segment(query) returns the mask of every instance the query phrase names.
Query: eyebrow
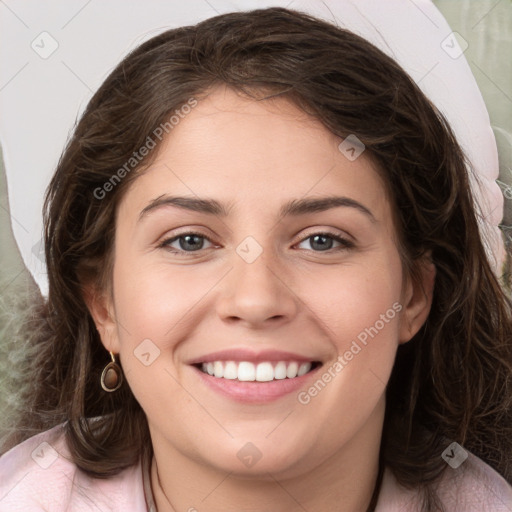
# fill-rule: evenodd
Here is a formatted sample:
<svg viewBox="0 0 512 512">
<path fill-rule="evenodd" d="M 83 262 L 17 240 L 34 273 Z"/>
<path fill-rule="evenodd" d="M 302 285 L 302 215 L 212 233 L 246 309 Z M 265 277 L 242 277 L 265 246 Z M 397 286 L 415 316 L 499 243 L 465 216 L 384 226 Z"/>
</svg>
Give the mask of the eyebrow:
<svg viewBox="0 0 512 512">
<path fill-rule="evenodd" d="M 353 208 L 366 215 L 372 222 L 376 222 L 376 219 L 371 211 L 367 207 L 355 200 L 347 197 L 339 196 L 326 196 L 328 197 L 310 198 L 305 198 L 292 200 L 283 205 L 279 214 L 280 217 L 292 216 L 299 216 L 304 214 L 321 212 L 338 207 L 346 207 Z M 233 204 L 225 205 L 213 199 L 202 199 L 194 197 L 184 196 L 170 196 L 164 194 L 152 200 L 141 212 L 138 219 L 140 220 L 152 211 L 164 206 L 172 206 L 191 211 L 213 215 L 219 217 L 227 217 L 232 209 Z"/>
</svg>

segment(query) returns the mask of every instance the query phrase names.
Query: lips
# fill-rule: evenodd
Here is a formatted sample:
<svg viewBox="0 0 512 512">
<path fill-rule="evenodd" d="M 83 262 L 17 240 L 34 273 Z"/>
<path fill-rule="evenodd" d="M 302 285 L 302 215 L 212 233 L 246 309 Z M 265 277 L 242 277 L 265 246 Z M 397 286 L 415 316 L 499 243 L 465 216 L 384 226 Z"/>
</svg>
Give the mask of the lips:
<svg viewBox="0 0 512 512">
<path fill-rule="evenodd" d="M 244 347 L 242 348 L 236 348 L 228 349 L 207 354 L 190 360 L 188 364 L 194 365 L 211 362 L 220 361 L 233 361 L 238 362 L 245 361 L 257 364 L 260 362 L 280 362 L 278 361 L 290 362 L 294 361 L 300 364 L 318 360 L 312 357 L 290 352 L 273 350 L 266 350 L 254 351 Z"/>
<path fill-rule="evenodd" d="M 300 354 L 288 352 L 271 350 L 262 350 L 257 352 L 246 348 L 234 348 L 204 355 L 194 359 L 189 362 L 196 370 L 204 383 L 211 389 L 238 401 L 263 403 L 286 395 L 303 386 L 305 381 L 322 363 L 317 359 Z"/>
</svg>

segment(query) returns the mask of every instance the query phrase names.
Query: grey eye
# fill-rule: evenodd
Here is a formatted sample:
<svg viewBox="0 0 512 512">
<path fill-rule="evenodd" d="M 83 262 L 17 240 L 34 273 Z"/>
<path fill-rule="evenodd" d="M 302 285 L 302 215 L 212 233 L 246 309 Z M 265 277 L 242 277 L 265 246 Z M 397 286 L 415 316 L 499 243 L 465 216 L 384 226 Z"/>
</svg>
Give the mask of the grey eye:
<svg viewBox="0 0 512 512">
<path fill-rule="evenodd" d="M 163 242 L 162 246 L 169 249 L 174 252 L 193 252 L 198 251 L 204 248 L 205 241 L 211 242 L 206 237 L 197 233 L 186 233 L 181 235 L 171 238 Z M 178 243 L 178 246 L 174 245 L 174 244 Z"/>
<path fill-rule="evenodd" d="M 337 235 L 326 233 L 318 233 L 309 236 L 302 240 L 299 245 L 305 243 L 303 242 L 309 241 L 311 249 L 315 252 L 324 252 L 332 250 L 336 250 L 347 249 L 353 247 L 353 243 Z M 337 243 L 337 246 L 333 245 Z M 304 248 L 308 249 L 307 247 Z"/>
</svg>

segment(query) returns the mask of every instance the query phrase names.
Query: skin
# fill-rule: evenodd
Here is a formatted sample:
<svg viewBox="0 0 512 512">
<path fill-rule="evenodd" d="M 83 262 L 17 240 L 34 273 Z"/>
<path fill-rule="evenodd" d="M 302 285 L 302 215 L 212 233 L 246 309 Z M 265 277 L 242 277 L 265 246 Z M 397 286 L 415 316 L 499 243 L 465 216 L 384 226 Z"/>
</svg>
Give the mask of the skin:
<svg viewBox="0 0 512 512">
<path fill-rule="evenodd" d="M 429 315 L 435 271 L 425 263 L 421 282 L 413 282 L 403 273 L 389 201 L 381 178 L 366 153 L 351 162 L 337 149 L 341 139 L 283 98 L 255 102 L 221 86 L 204 99 L 167 135 L 154 163 L 131 184 L 118 207 L 111 293 L 92 292 L 89 306 L 106 349 L 119 355 L 128 384 L 147 415 L 155 455 L 151 469 L 152 485 L 158 510 L 238 511 L 291 510 L 360 512 L 368 506 L 378 470 L 378 455 L 385 408 L 384 393 L 398 345 L 411 339 Z M 403 308 L 307 405 L 299 403 L 296 392 L 265 404 L 240 404 L 207 388 L 187 362 L 196 357 L 231 347 L 284 350 L 307 355 L 330 368 L 364 329 L 374 325 L 396 302 Z M 293 217 L 279 218 L 279 208 L 288 200 L 329 195 L 347 196 L 368 208 L 375 219 L 353 207 L 340 207 Z M 216 199 L 231 209 L 225 218 L 168 206 L 153 209 L 140 219 L 140 213 L 152 200 L 164 194 Z M 189 231 L 206 236 L 202 250 L 186 252 L 177 238 L 167 244 L 183 253 L 175 254 L 159 244 Z M 309 237 L 327 230 L 353 243 L 349 249 L 333 240 L 331 249 L 322 251 Z M 249 264 L 235 250 L 248 235 L 255 239 L 263 252 Z M 149 366 L 143 365 L 133 352 L 147 338 L 161 351 Z M 249 441 L 261 451 L 261 458 L 253 467 L 245 467 L 236 454 Z"/>
</svg>

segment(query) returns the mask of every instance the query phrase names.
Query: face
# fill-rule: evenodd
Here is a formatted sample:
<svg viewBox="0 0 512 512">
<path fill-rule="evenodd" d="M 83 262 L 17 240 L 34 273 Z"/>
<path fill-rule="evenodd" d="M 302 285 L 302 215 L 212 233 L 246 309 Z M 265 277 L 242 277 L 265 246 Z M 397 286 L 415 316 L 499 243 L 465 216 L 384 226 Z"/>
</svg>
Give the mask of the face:
<svg viewBox="0 0 512 512">
<path fill-rule="evenodd" d="M 337 148 L 342 140 L 284 99 L 255 102 L 241 97 L 227 88 L 219 88 L 201 102 L 171 130 L 154 163 L 132 183 L 118 208 L 111 298 L 90 307 L 106 348 L 119 354 L 126 380 L 148 417 L 155 452 L 164 451 L 213 468 L 245 475 L 272 472 L 276 475 L 292 475 L 318 466 L 335 454 L 355 455 L 362 445 L 378 446 L 384 411 L 384 392 L 399 343 L 409 340 L 425 320 L 430 300 L 404 277 L 389 203 L 382 180 L 367 154 Z"/>
</svg>

